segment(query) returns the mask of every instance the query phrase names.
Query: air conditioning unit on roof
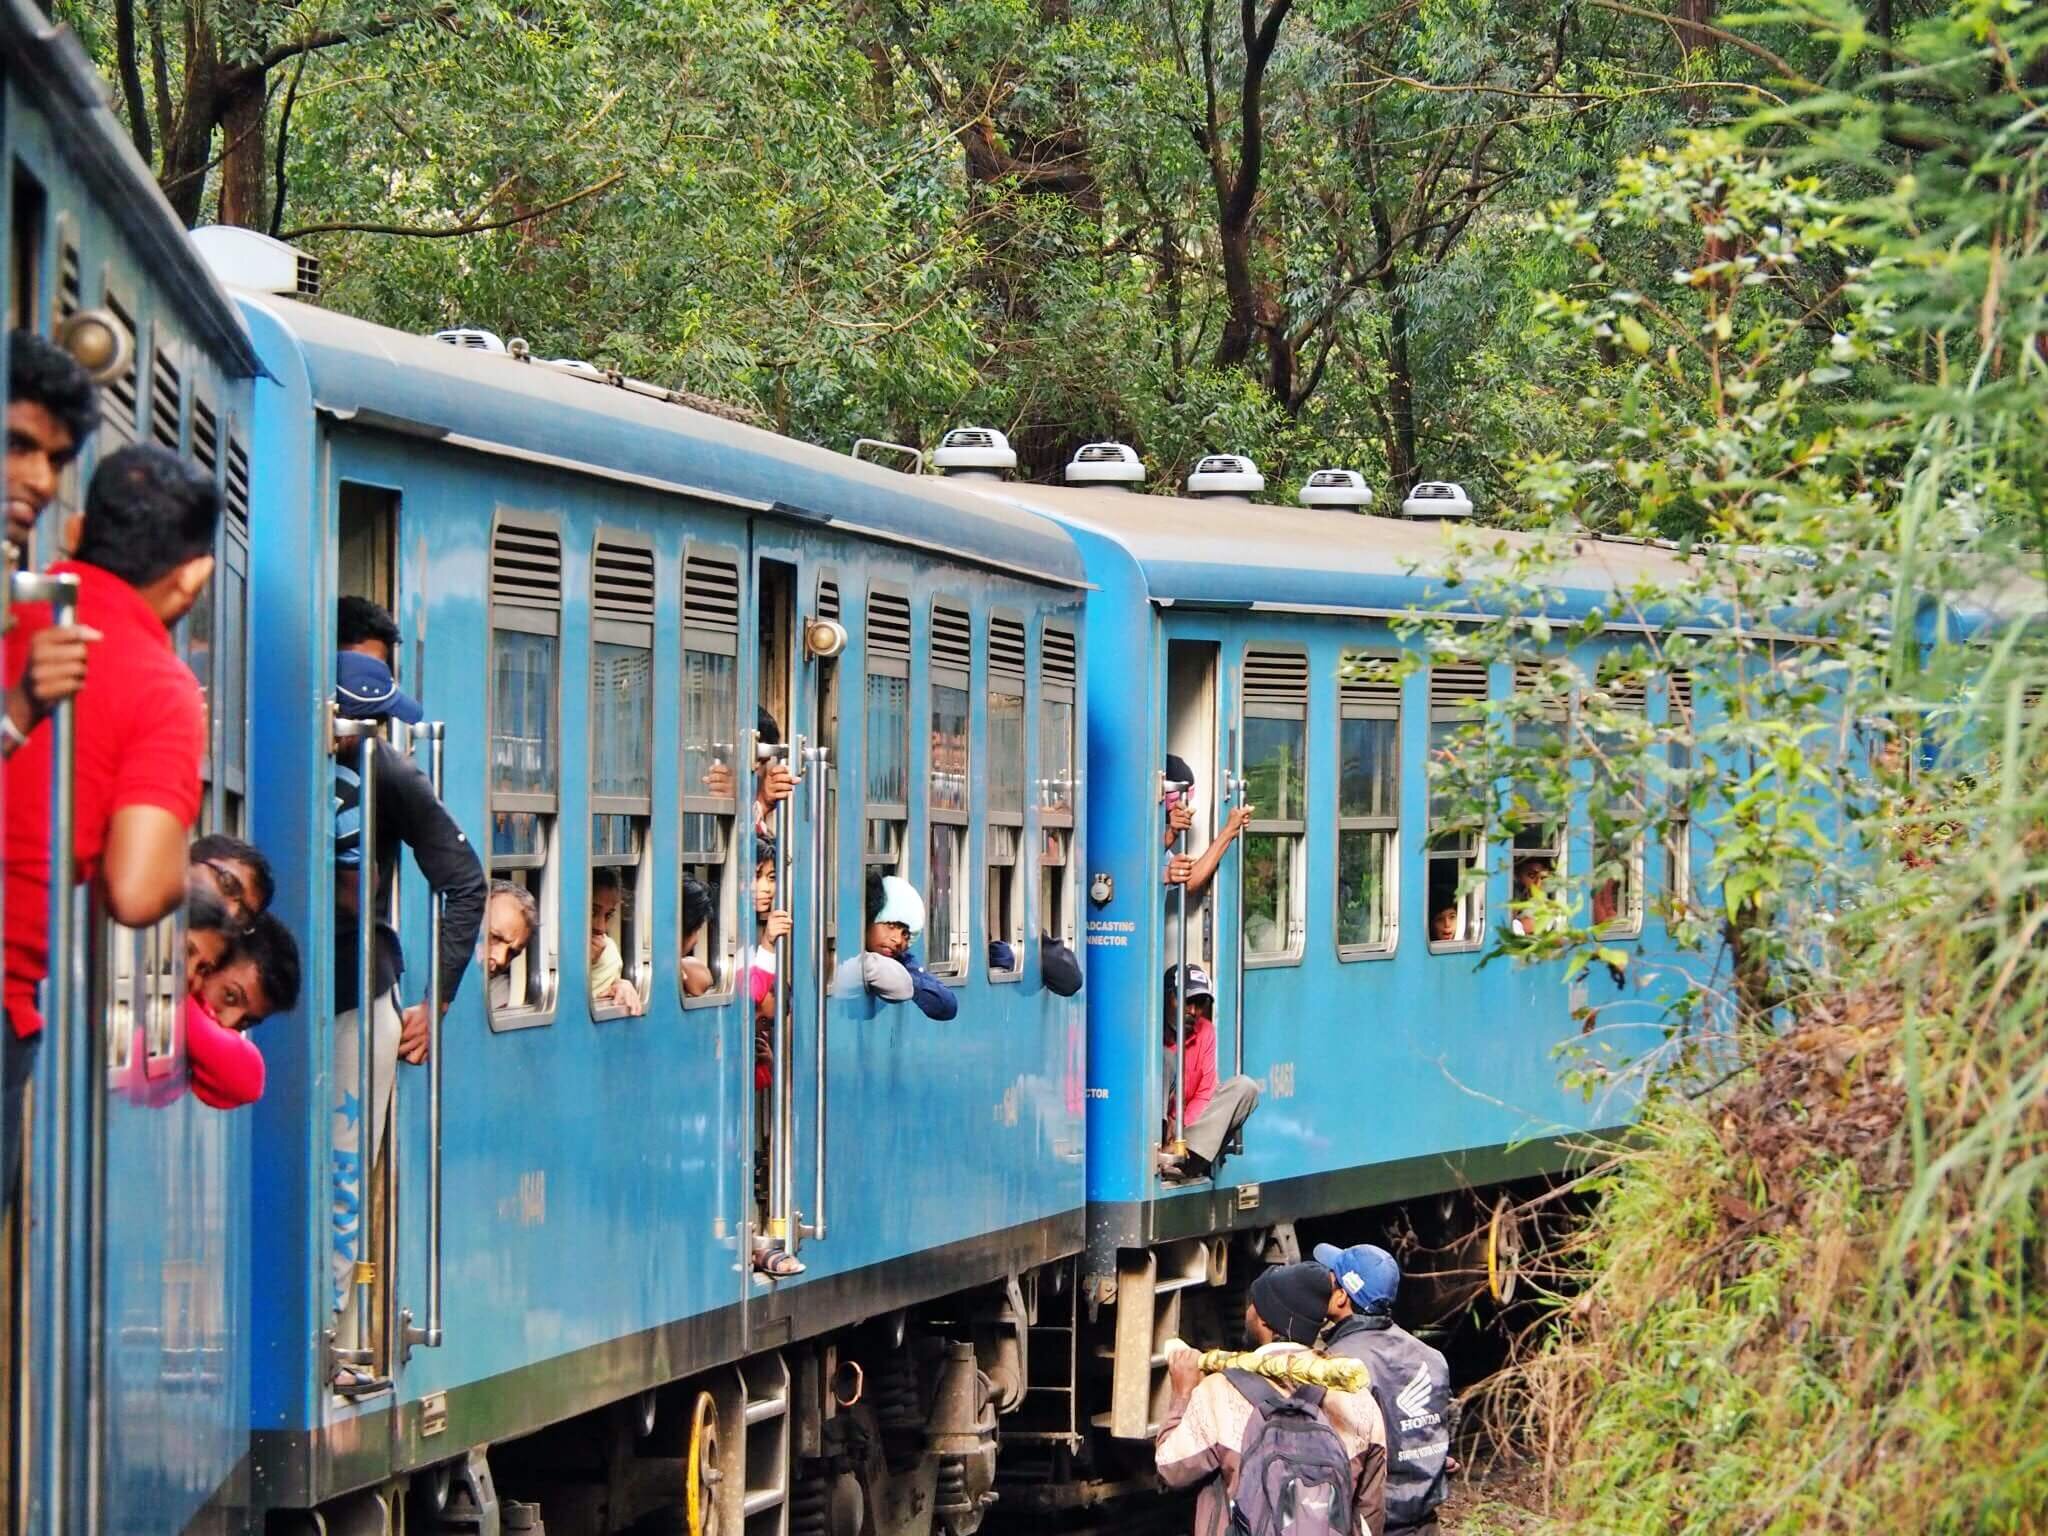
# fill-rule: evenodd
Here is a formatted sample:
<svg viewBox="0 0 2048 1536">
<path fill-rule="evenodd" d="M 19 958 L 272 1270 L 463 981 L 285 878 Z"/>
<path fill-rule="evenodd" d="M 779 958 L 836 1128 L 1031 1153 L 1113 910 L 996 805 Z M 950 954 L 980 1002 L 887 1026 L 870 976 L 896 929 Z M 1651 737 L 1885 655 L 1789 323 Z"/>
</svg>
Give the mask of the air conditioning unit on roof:
<svg viewBox="0 0 2048 1536">
<path fill-rule="evenodd" d="M 461 348 L 491 353 L 505 353 L 507 349 L 505 343 L 496 333 L 478 328 L 452 328 L 436 332 L 434 339 Z"/>
<path fill-rule="evenodd" d="M 1417 483 L 1402 505 L 1403 515 L 1410 518 L 1427 519 L 1457 519 L 1472 516 L 1473 506 L 1462 486 L 1456 483 L 1426 481 Z"/>
<path fill-rule="evenodd" d="M 1342 469 L 1323 469 L 1311 474 L 1298 493 L 1299 504 L 1311 507 L 1337 507 L 1363 509 L 1372 505 L 1373 493 L 1360 472 Z"/>
<path fill-rule="evenodd" d="M 943 473 L 972 472 L 991 474 L 1016 468 L 1017 458 L 1004 433 L 997 429 L 982 427 L 963 427 L 948 431 L 931 457 L 932 465 Z"/>
<path fill-rule="evenodd" d="M 1219 454 L 1204 456 L 1186 480 L 1187 493 L 1193 497 L 1215 496 L 1247 497 L 1264 489 L 1265 480 L 1253 461 L 1241 455 Z"/>
<path fill-rule="evenodd" d="M 1144 481 L 1146 469 L 1135 450 L 1122 442 L 1097 442 L 1081 445 L 1065 468 L 1064 477 L 1069 484 L 1134 485 Z"/>
</svg>

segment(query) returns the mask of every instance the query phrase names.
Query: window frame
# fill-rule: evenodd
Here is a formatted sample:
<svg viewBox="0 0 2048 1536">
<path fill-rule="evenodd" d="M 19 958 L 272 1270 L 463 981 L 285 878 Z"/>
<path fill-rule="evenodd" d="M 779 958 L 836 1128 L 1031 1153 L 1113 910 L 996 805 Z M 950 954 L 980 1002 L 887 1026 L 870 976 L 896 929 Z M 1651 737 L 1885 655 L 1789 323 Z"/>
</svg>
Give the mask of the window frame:
<svg viewBox="0 0 2048 1536">
<path fill-rule="evenodd" d="M 1624 899 L 1615 918 L 1592 929 L 1599 938 L 1638 939 L 1643 932 L 1646 903 L 1646 834 L 1640 827 L 1631 839 L 1627 853 Z M 1639 683 L 1624 687 L 1612 687 L 1607 691 L 1616 695 L 1615 712 L 1635 715 L 1647 722 L 1649 718 L 1648 684 Z M 1597 876 L 1600 863 L 1600 849 L 1589 816 L 1587 834 L 1589 879 L 1594 881 L 1588 892 L 1590 922 L 1592 901 L 1599 891 Z M 1647 784 L 1637 783 L 1633 792 L 1640 812 L 1648 813 Z M 1590 770 L 1595 777 L 1603 774 L 1597 759 Z"/>
<path fill-rule="evenodd" d="M 1239 946 L 1245 970 L 1299 966 L 1307 953 L 1309 920 L 1306 885 L 1306 861 L 1312 786 L 1310 752 L 1312 689 L 1307 648 L 1299 643 L 1247 641 L 1238 656 L 1238 714 L 1240 739 L 1247 747 L 1252 719 L 1298 721 L 1301 729 L 1301 814 L 1296 817 L 1253 817 L 1240 837 L 1239 860 L 1249 860 L 1249 839 L 1264 836 L 1276 839 L 1276 854 L 1285 851 L 1287 861 L 1287 942 L 1284 950 L 1254 951 L 1247 932 L 1249 912 L 1243 905 L 1247 883 L 1240 865 Z M 1292 703 L 1268 699 L 1254 700 L 1251 695 L 1251 660 L 1254 655 L 1300 659 L 1300 699 Z M 1249 756 L 1241 752 L 1241 774 L 1248 783 L 1252 772 Z"/>
<path fill-rule="evenodd" d="M 928 755 L 915 752 L 915 698 L 910 655 L 915 645 L 915 614 L 908 589 L 900 583 L 873 579 L 868 584 L 864 599 L 861 660 L 862 698 L 861 857 L 863 885 L 870 869 L 903 877 L 913 866 L 910 832 L 913 778 L 918 757 Z M 869 796 L 875 757 L 875 741 L 870 737 L 869 679 L 877 677 L 898 677 L 904 682 L 905 710 L 901 752 L 906 778 L 903 802 L 876 801 Z M 875 621 L 877 596 L 902 603 L 909 637 L 903 654 L 875 652 Z M 894 860 L 877 856 L 870 848 L 870 822 L 893 822 L 899 830 Z"/>
<path fill-rule="evenodd" d="M 685 1010 L 725 1006 L 736 994 L 740 964 L 739 929 L 741 886 L 749 893 L 747 911 L 751 915 L 751 881 L 734 881 L 740 816 L 752 823 L 751 766 L 742 762 L 741 746 L 750 728 L 744 710 L 740 639 L 746 570 L 739 547 L 729 543 L 686 539 L 682 563 L 684 593 L 680 626 L 683 675 L 679 683 L 677 780 L 679 806 L 676 923 L 672 946 L 678 960 L 675 976 L 678 999 Z M 734 791 L 730 799 L 691 792 L 686 776 L 690 722 L 688 657 L 691 652 L 726 656 L 732 664 L 733 711 L 730 723 Z M 721 950 L 706 957 L 714 982 L 702 996 L 690 997 L 683 988 L 681 880 L 689 864 L 686 847 L 688 818 L 700 814 L 727 818 L 713 910 Z M 692 558 L 725 565 L 732 570 L 737 600 L 732 629 L 693 624 L 688 592 L 688 575 Z"/>
<path fill-rule="evenodd" d="M 1334 950 L 1340 963 L 1391 959 L 1398 950 L 1401 932 L 1402 863 L 1403 849 L 1401 836 L 1403 684 L 1398 674 L 1380 687 L 1391 687 L 1391 703 L 1366 697 L 1346 698 L 1346 691 L 1354 685 L 1343 673 L 1353 663 L 1397 668 L 1402 657 L 1394 651 L 1341 649 L 1337 677 L 1337 709 L 1331 801 L 1335 830 L 1333 876 L 1331 883 L 1331 931 Z M 1348 943 L 1343 940 L 1341 921 L 1341 876 L 1345 834 L 1360 832 L 1387 835 L 1386 873 L 1389 888 L 1383 899 L 1387 937 L 1384 943 Z M 1351 719 L 1392 721 L 1394 797 L 1390 816 L 1347 815 L 1343 808 L 1344 724 Z M 1371 680 L 1360 680 L 1364 687 L 1376 686 Z"/>
<path fill-rule="evenodd" d="M 561 711 L 566 658 L 563 642 L 561 560 L 566 545 L 561 515 L 498 507 L 494 508 L 489 536 L 486 599 L 484 802 L 486 814 L 486 879 L 497 878 L 501 869 L 540 869 L 542 889 L 527 888 L 536 900 L 539 922 L 523 956 L 530 971 L 537 957 L 543 968 L 538 1004 L 494 1008 L 485 996 L 487 1023 L 494 1034 L 551 1026 L 559 1013 L 561 964 L 561 887 L 563 880 L 561 825 Z M 555 794 L 518 793 L 498 794 L 493 783 L 496 717 L 495 642 L 498 631 L 547 636 L 555 640 L 549 739 L 553 757 Z M 497 539 L 506 530 L 553 536 L 558 560 L 557 605 L 551 617 L 542 608 L 500 602 L 496 593 L 495 571 Z M 542 848 L 538 859 L 501 864 L 495 848 L 495 819 L 500 810 L 539 816 Z"/>
<path fill-rule="evenodd" d="M 631 953 L 621 944 L 624 981 L 631 982 L 643 1001 L 643 1012 L 658 980 L 652 922 L 654 893 L 652 861 L 655 764 L 654 715 L 659 692 L 655 640 L 655 547 L 650 536 L 600 523 L 593 531 L 590 547 L 586 735 L 587 840 L 584 867 L 586 982 L 588 969 L 587 923 L 595 893 L 596 871 L 600 866 L 632 871 L 630 894 L 621 875 L 622 896 L 632 902 Z M 646 796 L 600 796 L 597 791 L 599 740 L 596 724 L 599 717 L 598 647 L 604 644 L 643 652 L 649 676 L 644 746 L 647 786 Z M 643 620 L 598 612 L 599 555 L 606 548 L 645 555 L 649 602 Z M 632 856 L 599 855 L 595 847 L 595 817 L 626 816 Z M 632 1016 L 625 1009 L 588 1000 L 591 1019 L 595 1024 Z"/>
<path fill-rule="evenodd" d="M 1423 899 L 1425 948 L 1431 955 L 1475 953 L 1484 948 L 1488 908 L 1487 893 L 1489 842 L 1484 821 L 1466 833 L 1471 839 L 1469 851 L 1440 852 L 1433 846 L 1438 835 L 1435 814 L 1435 796 L 1427 780 L 1427 765 L 1434 751 L 1429 745 L 1436 725 L 1445 724 L 1460 728 L 1483 722 L 1484 705 L 1492 696 L 1490 671 L 1482 664 L 1453 663 L 1441 666 L 1432 664 L 1425 669 L 1425 812 L 1422 848 L 1424 859 Z M 1430 875 L 1436 862 L 1468 861 L 1476 878 L 1472 891 L 1460 901 L 1477 897 L 1471 917 L 1471 937 L 1438 942 L 1428 935 Z M 1477 669 L 1484 683 L 1479 694 L 1439 692 L 1436 686 L 1438 672 Z"/>
<path fill-rule="evenodd" d="M 924 888 L 928 908 L 926 968 L 935 976 L 949 980 L 964 979 L 970 970 L 973 945 L 974 836 L 973 741 L 975 715 L 972 679 L 976 633 L 971 607 L 964 601 L 935 596 L 927 607 L 926 686 L 926 770 L 923 781 L 926 861 Z M 937 803 L 935 780 L 938 770 L 931 743 L 937 734 L 938 689 L 956 690 L 963 696 L 962 732 L 966 758 L 960 797 L 962 808 L 943 807 Z M 955 853 L 948 899 L 951 945 L 943 957 L 930 948 L 931 917 L 936 910 L 937 844 L 941 835 L 954 839 Z M 942 611 L 966 638 L 967 668 L 938 660 L 938 635 Z"/>
<path fill-rule="evenodd" d="M 996 754 L 993 732 L 995 713 L 992 704 L 986 711 L 987 762 L 984 783 L 988 786 L 980 802 L 984 812 L 979 867 L 983 905 L 981 948 L 986 979 L 993 984 L 1019 983 L 1024 976 L 1027 941 L 1030 933 L 1028 864 L 1035 845 L 1029 835 L 1031 758 L 1028 630 L 1022 613 L 999 605 L 988 612 L 983 625 L 987 660 L 985 692 L 991 701 L 997 696 L 1016 698 L 1022 760 L 1018 765 L 1019 801 L 1015 812 L 996 808 L 993 788 Z M 997 934 L 994 929 L 995 907 L 990 897 L 993 871 L 1007 868 L 1012 932 Z M 998 664 L 995 636 L 998 623 L 1013 626 L 1019 665 Z M 1011 969 L 999 970 L 988 963 L 988 949 L 998 939 L 1011 945 L 1015 963 Z M 998 828 L 1014 832 L 1014 856 L 1006 863 L 996 863 L 992 853 Z"/>
<path fill-rule="evenodd" d="M 1690 918 L 1693 905 L 1692 811 L 1689 792 L 1667 787 L 1666 829 L 1662 840 L 1664 855 L 1660 892 L 1667 906 L 1666 921 Z M 1687 740 L 1674 739 L 1667 743 L 1666 762 L 1673 774 L 1692 772 L 1693 741 L 1697 739 L 1696 709 L 1690 670 L 1674 669 L 1665 679 L 1665 726 L 1689 733 Z"/>
</svg>

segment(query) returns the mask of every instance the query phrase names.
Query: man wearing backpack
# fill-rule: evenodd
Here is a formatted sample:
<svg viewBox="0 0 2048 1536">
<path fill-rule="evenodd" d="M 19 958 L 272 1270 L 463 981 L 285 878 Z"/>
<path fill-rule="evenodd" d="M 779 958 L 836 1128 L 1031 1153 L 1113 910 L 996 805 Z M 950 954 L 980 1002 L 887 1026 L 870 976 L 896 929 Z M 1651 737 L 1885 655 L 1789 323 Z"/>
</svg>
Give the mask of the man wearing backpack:
<svg viewBox="0 0 2048 1536">
<path fill-rule="evenodd" d="M 1168 1357 L 1171 1402 L 1155 1445 L 1156 1469 L 1169 1487 L 1200 1486 L 1193 1532 L 1202 1536 L 1382 1536 L 1387 1442 L 1379 1410 L 1370 1394 L 1285 1385 L 1241 1370 L 1203 1376 L 1197 1351 L 1182 1345 Z M 1315 1262 L 1271 1267 L 1253 1281 L 1245 1314 L 1246 1333 L 1257 1357 L 1309 1352 L 1325 1320 L 1330 1294 L 1329 1273 Z"/>
<path fill-rule="evenodd" d="M 1372 1375 L 1372 1394 L 1383 1416 L 1388 1454 L 1385 1503 L 1387 1536 L 1437 1536 L 1437 1509 L 1444 1499 L 1454 1417 L 1447 1362 L 1442 1354 L 1393 1323 L 1392 1310 L 1400 1279 L 1399 1264 L 1383 1249 L 1367 1243 L 1341 1250 L 1323 1243 L 1314 1249 L 1315 1261 L 1335 1281 L 1328 1306 L 1334 1326 L 1325 1343 L 1325 1354 L 1365 1362 Z"/>
</svg>

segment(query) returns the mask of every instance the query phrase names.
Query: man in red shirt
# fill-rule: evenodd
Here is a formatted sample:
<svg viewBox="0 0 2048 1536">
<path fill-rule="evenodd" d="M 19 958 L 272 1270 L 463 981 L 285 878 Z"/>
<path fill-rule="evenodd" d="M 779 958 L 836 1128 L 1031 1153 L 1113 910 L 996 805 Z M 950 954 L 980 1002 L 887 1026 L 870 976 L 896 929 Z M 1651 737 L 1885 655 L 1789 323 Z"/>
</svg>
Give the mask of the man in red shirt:
<svg viewBox="0 0 2048 1536">
<path fill-rule="evenodd" d="M 1181 1002 L 1175 972 L 1170 968 L 1166 975 L 1165 1016 L 1165 1117 L 1157 1166 L 1162 1177 L 1172 1183 L 1207 1178 L 1231 1136 L 1250 1116 L 1260 1096 L 1256 1081 L 1242 1074 L 1219 1082 L 1213 1011 L 1213 989 L 1205 970 L 1191 963 L 1187 968 L 1186 998 Z M 1182 1118 L 1184 1150 L 1174 1148 L 1175 1117 L 1176 1053 L 1185 1052 L 1185 1066 L 1180 1073 L 1186 1093 L 1186 1110 Z"/>
<path fill-rule="evenodd" d="M 129 927 L 147 927 L 178 907 L 186 894 L 186 839 L 200 807 L 205 718 L 197 683 L 174 650 L 169 630 L 188 612 L 210 581 L 221 502 L 213 481 L 160 447 L 122 448 L 102 461 L 90 484 L 83 516 L 73 518 L 69 540 L 77 557 L 51 569 L 79 577 L 78 621 L 100 634 L 90 681 L 75 705 L 74 855 L 77 877 L 98 887 L 108 916 Z M 39 729 L 6 763 L 5 1057 L 4 1192 L 10 1206 L 20 1159 L 20 1104 L 43 1026 L 36 993 L 48 970 L 47 931 L 50 896 L 51 732 Z M 19 673 L 35 635 L 51 623 L 47 607 L 24 604 L 6 641 L 8 674 Z"/>
</svg>

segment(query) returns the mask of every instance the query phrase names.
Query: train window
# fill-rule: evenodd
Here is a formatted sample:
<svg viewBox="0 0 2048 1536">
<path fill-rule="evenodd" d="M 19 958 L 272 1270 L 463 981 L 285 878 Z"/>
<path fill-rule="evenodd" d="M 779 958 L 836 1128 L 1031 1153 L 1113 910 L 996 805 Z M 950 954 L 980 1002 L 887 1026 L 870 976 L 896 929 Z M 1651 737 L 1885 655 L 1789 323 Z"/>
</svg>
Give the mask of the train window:
<svg viewBox="0 0 2048 1536">
<path fill-rule="evenodd" d="M 865 791 L 863 864 L 873 870 L 903 872 L 909 783 L 909 689 L 910 615 L 907 597 L 877 588 L 869 596 L 865 648 Z"/>
<path fill-rule="evenodd" d="M 1595 825 L 1591 848 L 1594 883 L 1591 895 L 1591 920 L 1594 927 L 1607 936 L 1631 936 L 1640 932 L 1642 912 L 1642 841 L 1640 830 L 1646 815 L 1641 786 L 1625 780 L 1610 766 L 1615 757 L 1634 749 L 1625 732 L 1594 732 L 1592 742 L 1596 750 L 1593 771 L 1612 814 L 1620 818 L 1620 824 L 1603 835 Z M 1643 718 L 1647 713 L 1647 684 L 1638 677 L 1613 680 L 1608 689 L 1614 711 Z"/>
<path fill-rule="evenodd" d="M 492 1027 L 519 1028 L 549 1022 L 557 985 L 559 867 L 556 826 L 559 809 L 558 692 L 560 658 L 561 542 L 554 528 L 541 520 L 501 517 L 493 533 L 491 587 L 490 790 L 492 874 L 528 889 L 540 911 L 539 930 L 512 965 L 501 1002 L 493 995 Z"/>
<path fill-rule="evenodd" d="M 1027 747 L 1024 716 L 1026 663 L 1025 632 L 1020 618 L 997 613 L 989 620 L 987 707 L 988 711 L 987 815 L 985 851 L 986 879 L 986 922 L 991 980 L 1013 980 L 1021 975 L 1024 931 L 1023 845 Z M 997 943 L 1008 946 L 1011 965 L 998 965 Z"/>
<path fill-rule="evenodd" d="M 48 201 L 40 183 L 18 159 L 13 166 L 13 201 L 11 210 L 8 270 L 11 286 L 7 323 L 11 328 L 38 328 L 42 316 L 41 274 Z"/>
<path fill-rule="evenodd" d="M 1460 731 L 1480 719 L 1479 710 L 1487 694 L 1487 669 L 1482 663 L 1433 665 L 1429 673 L 1428 749 L 1432 776 L 1426 848 L 1426 893 L 1429 947 L 1433 951 L 1475 947 L 1481 942 L 1484 920 L 1483 829 L 1476 821 L 1455 812 L 1450 796 L 1433 782 L 1438 765 L 1455 761 Z"/>
<path fill-rule="evenodd" d="M 603 531 L 596 540 L 592 566 L 591 733 L 591 865 L 589 929 L 590 1006 L 594 1020 L 634 1014 L 650 989 L 652 964 L 650 867 L 646 856 L 652 807 L 653 630 L 655 609 L 655 566 L 651 541 L 633 535 Z"/>
<path fill-rule="evenodd" d="M 1075 942 L 1073 842 L 1076 776 L 1075 714 L 1077 675 L 1076 639 L 1071 631 L 1047 625 L 1040 634 L 1039 764 L 1038 801 L 1042 837 L 1040 853 L 1040 932 L 1071 948 Z"/>
<path fill-rule="evenodd" d="M 1401 681 L 1392 658 L 1347 651 L 1339 666 L 1340 713 L 1337 746 L 1338 843 L 1335 936 L 1341 959 L 1391 951 L 1396 947 L 1398 902 L 1399 754 Z"/>
<path fill-rule="evenodd" d="M 740 609 L 739 568 L 735 556 L 692 549 L 685 554 L 682 863 L 684 876 L 702 884 L 711 896 L 710 915 L 701 931 L 679 934 L 683 953 L 682 982 L 685 996 L 726 996 L 732 984 L 736 917 L 729 868 L 743 775 L 740 770 L 737 661 Z"/>
<path fill-rule="evenodd" d="M 1690 774 L 1692 766 L 1691 742 L 1697 730 L 1694 712 L 1692 679 L 1688 670 L 1674 670 L 1667 683 L 1667 718 L 1674 732 L 1682 738 L 1670 742 L 1669 763 L 1675 779 L 1666 808 L 1667 825 L 1664 836 L 1663 894 L 1674 918 L 1684 916 L 1691 898 L 1691 806 L 1689 793 L 1677 776 Z"/>
<path fill-rule="evenodd" d="M 934 972 L 951 977 L 965 974 L 969 951 L 969 903 L 971 879 L 968 857 L 971 771 L 969 693 L 972 663 L 972 624 L 967 610 L 935 601 L 931 617 L 930 694 L 930 755 L 928 793 L 929 850 L 927 963 Z"/>
<path fill-rule="evenodd" d="M 1304 915 L 1308 664 L 1305 652 L 1252 647 L 1245 655 L 1243 670 L 1243 763 L 1252 815 L 1244 836 L 1244 949 L 1250 962 L 1296 960 L 1302 953 L 1305 935 Z"/>
<path fill-rule="evenodd" d="M 1513 791 L 1510 810 L 1515 822 L 1512 838 L 1512 900 L 1517 903 L 1533 901 L 1561 878 L 1566 867 L 1566 808 L 1526 775 Z M 1516 720 L 1514 727 L 1516 746 L 1541 761 L 1530 772 L 1544 771 L 1540 763 L 1560 761 L 1565 750 L 1569 717 L 1567 705 L 1558 699 L 1542 699 L 1533 718 Z M 1542 664 L 1518 663 L 1514 675 L 1515 693 L 1522 698 L 1539 697 L 1544 687 Z M 1533 913 L 1517 913 L 1510 919 L 1516 934 L 1537 932 L 1538 917 Z"/>
<path fill-rule="evenodd" d="M 839 824 L 838 820 L 839 728 L 838 660 L 818 657 L 816 743 L 822 755 L 822 777 L 822 865 L 818 873 L 818 888 L 823 894 L 822 902 L 826 941 L 836 965 L 839 956 L 837 912 Z M 821 577 L 817 587 L 816 616 L 821 619 L 838 621 L 842 615 L 838 581 Z"/>
</svg>

